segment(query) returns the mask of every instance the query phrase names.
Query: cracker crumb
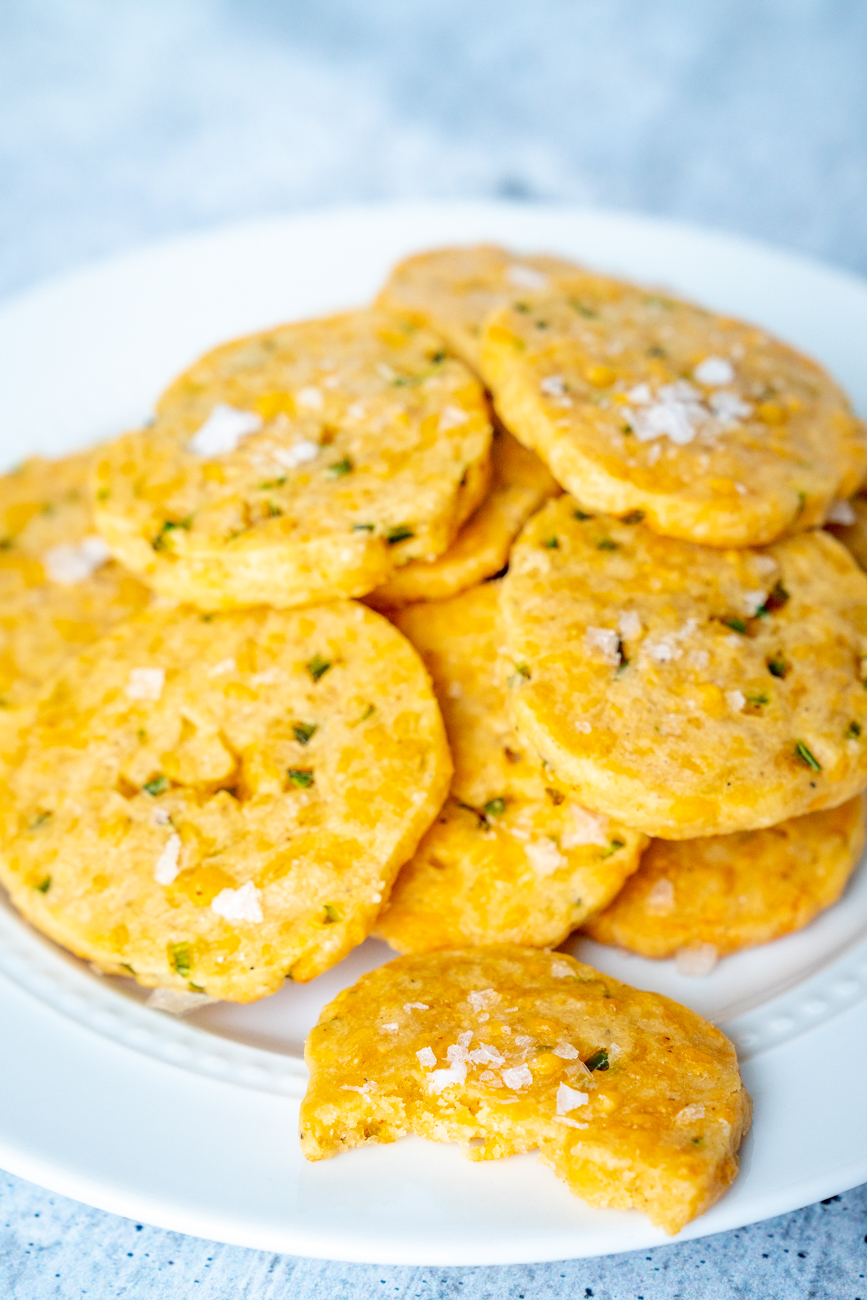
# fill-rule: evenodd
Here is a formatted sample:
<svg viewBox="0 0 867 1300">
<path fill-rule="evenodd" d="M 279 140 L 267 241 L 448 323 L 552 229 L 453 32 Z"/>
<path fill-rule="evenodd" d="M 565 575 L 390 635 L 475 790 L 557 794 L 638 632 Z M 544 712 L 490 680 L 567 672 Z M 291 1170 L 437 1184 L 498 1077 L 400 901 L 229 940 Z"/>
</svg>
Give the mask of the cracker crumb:
<svg viewBox="0 0 867 1300">
<path fill-rule="evenodd" d="M 718 963 L 719 955 L 717 948 L 713 944 L 703 943 L 681 948 L 676 952 L 675 963 L 678 974 L 689 977 L 705 977 L 709 975 Z"/>
</svg>

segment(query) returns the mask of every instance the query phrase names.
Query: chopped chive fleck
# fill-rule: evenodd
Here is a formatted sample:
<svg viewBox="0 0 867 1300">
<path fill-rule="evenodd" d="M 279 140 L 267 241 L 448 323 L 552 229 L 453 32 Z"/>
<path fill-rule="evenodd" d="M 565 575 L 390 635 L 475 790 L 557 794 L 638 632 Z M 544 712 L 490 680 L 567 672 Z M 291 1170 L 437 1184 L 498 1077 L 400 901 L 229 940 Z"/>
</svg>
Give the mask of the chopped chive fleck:
<svg viewBox="0 0 867 1300">
<path fill-rule="evenodd" d="M 370 532 L 374 531 L 375 525 L 371 523 L 362 523 L 358 524 L 354 524 L 352 527 L 352 532 Z"/>
<path fill-rule="evenodd" d="M 328 466 L 327 472 L 330 477 L 335 478 L 339 478 L 352 472 L 353 466 L 349 456 L 344 456 L 341 460 Z"/>
<path fill-rule="evenodd" d="M 654 345 L 647 349 L 647 355 L 653 357 L 665 357 L 667 354 L 665 350 L 657 345 Z"/>
<path fill-rule="evenodd" d="M 151 796 L 156 797 L 169 789 L 169 779 L 163 774 L 158 774 L 143 785 L 143 790 Z"/>
<path fill-rule="evenodd" d="M 487 825 L 485 814 L 479 812 L 478 809 L 471 805 L 458 800 L 456 805 L 461 809 L 470 813 L 476 818 L 479 827 Z"/>
<path fill-rule="evenodd" d="M 302 788 L 308 788 L 312 786 L 314 782 L 314 774 L 312 770 L 308 769 L 298 769 L 290 768 L 287 772 L 288 779 L 295 785 Z"/>
<path fill-rule="evenodd" d="M 803 741 L 798 740 L 795 745 L 794 750 L 795 756 L 805 765 L 815 772 L 821 772 L 822 766 Z"/>
<path fill-rule="evenodd" d="M 196 984 L 190 980 L 188 982 L 188 987 L 191 991 L 201 993 L 205 992 L 204 987 Z"/>
<path fill-rule="evenodd" d="M 307 744 L 318 729 L 317 724 L 307 723 L 297 723 L 293 725 L 293 732 L 296 740 L 303 745 Z"/>
<path fill-rule="evenodd" d="M 516 664 L 515 671 L 507 680 L 507 685 L 513 687 L 520 684 L 520 679 L 529 679 L 531 674 L 527 664 Z"/>
<path fill-rule="evenodd" d="M 741 635 L 746 635 L 747 631 L 747 624 L 745 620 L 736 616 L 721 619 L 724 626 Z"/>
<path fill-rule="evenodd" d="M 754 707 L 761 707 L 770 703 L 770 697 L 766 691 L 760 690 L 761 691 L 746 692 L 746 699 L 749 704 Z"/>
<path fill-rule="evenodd" d="M 774 676 L 781 679 L 785 678 L 791 670 L 791 665 L 782 655 L 778 654 L 767 660 L 767 666 L 770 673 Z"/>
<path fill-rule="evenodd" d="M 431 355 L 430 360 L 432 364 L 440 364 L 444 362 L 446 358 L 446 353 L 443 349 L 439 349 Z"/>
<path fill-rule="evenodd" d="M 339 909 L 335 904 L 326 903 L 323 908 L 325 919 L 325 924 L 331 924 L 338 923 L 341 919 L 341 914 Z"/>
<path fill-rule="evenodd" d="M 545 549 L 559 549 L 559 540 L 557 536 L 553 536 L 544 540 L 542 544 Z"/>
<path fill-rule="evenodd" d="M 699 1146 L 703 1145 L 704 1140 L 702 1136 L 697 1136 L 693 1138 L 692 1137 L 691 1141 L 693 1145 Z"/>
<path fill-rule="evenodd" d="M 602 538 L 597 543 L 597 549 L 610 552 L 618 549 L 618 544 L 612 538 Z"/>
<path fill-rule="evenodd" d="M 109 499 L 110 494 L 110 490 L 104 487 L 99 489 L 96 495 L 98 501 L 103 502 Z"/>
<path fill-rule="evenodd" d="M 36 890 L 44 894 L 48 892 L 52 883 L 52 878 L 50 875 L 45 877 L 42 881 L 35 886 Z"/>
<path fill-rule="evenodd" d="M 611 856 L 624 846 L 624 842 L 616 839 L 613 839 L 603 851 L 601 856 L 603 860 Z"/>
<path fill-rule="evenodd" d="M 516 302 L 514 305 L 514 309 L 519 312 L 523 314 L 528 314 L 530 309 L 528 304 L 524 302 Z"/>
<path fill-rule="evenodd" d="M 31 831 L 39 829 L 46 824 L 53 814 L 49 811 L 40 811 L 30 823 L 27 829 Z"/>
<path fill-rule="evenodd" d="M 192 516 L 189 516 L 184 519 L 177 521 L 167 520 L 163 523 L 158 533 L 152 540 L 151 544 L 154 551 L 158 552 L 165 549 L 170 543 L 169 533 L 177 529 L 189 530 L 192 524 Z"/>
<path fill-rule="evenodd" d="M 846 730 L 846 737 L 850 739 L 856 739 L 860 737 L 862 733 L 862 726 L 855 720 L 851 721 Z"/>
<path fill-rule="evenodd" d="M 265 481 L 259 484 L 260 490 L 268 490 L 284 486 L 287 480 L 285 476 L 273 480 Z"/>
<path fill-rule="evenodd" d="M 549 328 L 549 322 L 542 320 L 537 320 L 535 323 L 536 328 L 542 330 Z"/>
<path fill-rule="evenodd" d="M 399 525 L 390 529 L 386 535 L 386 541 L 389 546 L 394 545 L 414 537 L 414 531 L 405 525 Z"/>
<path fill-rule="evenodd" d="M 758 617 L 766 617 L 771 614 L 784 607 L 790 599 L 790 595 L 783 585 L 778 579 L 768 596 L 765 602 L 756 612 Z"/>
<path fill-rule="evenodd" d="M 802 513 L 805 507 L 807 498 L 805 493 L 802 491 L 798 491 L 798 514 Z"/>
<path fill-rule="evenodd" d="M 128 971 L 130 975 L 135 976 L 136 973 L 133 967 L 129 964 L 125 962 L 120 962 L 121 966 Z"/>
<path fill-rule="evenodd" d="M 587 1068 L 590 1072 L 598 1071 L 606 1071 L 609 1067 L 609 1059 L 607 1049 L 599 1049 L 590 1056 L 584 1063 Z"/>
<path fill-rule="evenodd" d="M 371 717 L 376 711 L 374 704 L 369 704 L 361 716 L 359 720 L 361 722 L 365 721 Z"/>
<path fill-rule="evenodd" d="M 332 665 L 330 661 L 324 660 L 321 656 L 317 654 L 306 664 L 306 669 L 314 682 L 318 682 L 323 675 L 329 670 Z"/>
<path fill-rule="evenodd" d="M 645 516 L 645 511 L 636 509 L 628 512 L 628 513 L 621 517 L 621 522 L 625 524 L 636 524 L 642 522 Z"/>
<path fill-rule="evenodd" d="M 575 509 L 573 513 L 574 518 L 579 521 L 586 521 L 593 518 L 592 514 L 585 512 L 580 509 Z"/>
<path fill-rule="evenodd" d="M 633 434 L 633 430 L 632 426 L 628 423 L 621 424 L 621 433 L 628 436 Z"/>
<path fill-rule="evenodd" d="M 188 976 L 192 965 L 192 956 L 190 946 L 187 942 L 169 944 L 169 962 L 173 969 L 181 976 Z"/>
<path fill-rule="evenodd" d="M 498 816 L 504 814 L 506 807 L 506 803 L 504 798 L 500 797 L 496 797 L 484 803 L 484 811 L 486 816 Z"/>
<path fill-rule="evenodd" d="M 205 613 L 200 616 L 200 619 L 202 622 L 209 623 L 213 620 L 214 615 L 211 613 Z"/>
<path fill-rule="evenodd" d="M 597 318 L 598 312 L 575 298 L 569 300 L 573 309 L 586 318 Z"/>
<path fill-rule="evenodd" d="M 270 518 L 274 518 L 282 516 L 283 512 L 277 505 L 270 501 L 269 500 L 266 504 L 268 515 Z"/>
</svg>

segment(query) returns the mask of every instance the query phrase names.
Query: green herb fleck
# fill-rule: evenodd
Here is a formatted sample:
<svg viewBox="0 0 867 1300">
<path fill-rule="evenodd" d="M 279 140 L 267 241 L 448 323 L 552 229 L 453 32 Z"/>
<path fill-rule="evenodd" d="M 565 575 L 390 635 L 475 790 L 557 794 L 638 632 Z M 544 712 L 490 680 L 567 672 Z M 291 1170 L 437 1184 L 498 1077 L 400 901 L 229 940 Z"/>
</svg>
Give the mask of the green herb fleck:
<svg viewBox="0 0 867 1300">
<path fill-rule="evenodd" d="M 321 678 L 332 666 L 330 661 L 324 660 L 321 656 L 317 654 L 306 664 L 307 671 L 314 682 L 318 682 Z"/>
<path fill-rule="evenodd" d="M 359 719 L 359 723 L 367 720 L 376 712 L 376 708 L 373 704 L 369 704 Z"/>
<path fill-rule="evenodd" d="M 170 943 L 168 947 L 169 963 L 176 972 L 184 978 L 188 975 L 192 966 L 192 955 L 189 943 L 184 942 L 180 943 Z"/>
<path fill-rule="evenodd" d="M 544 540 L 542 544 L 545 549 L 559 549 L 559 540 L 557 536 L 553 536 Z"/>
<path fill-rule="evenodd" d="M 575 298 L 571 298 L 569 301 L 573 309 L 586 318 L 597 318 L 598 312 Z"/>
<path fill-rule="evenodd" d="M 661 358 L 667 355 L 666 350 L 657 345 L 653 345 L 647 349 L 647 356 Z"/>
<path fill-rule="evenodd" d="M 386 541 L 389 546 L 394 545 L 414 537 L 414 533 L 412 529 L 405 525 L 397 525 L 389 530 L 386 535 Z"/>
<path fill-rule="evenodd" d="M 191 980 L 188 980 L 188 987 L 191 991 L 201 993 L 205 992 L 204 987 L 196 984 Z"/>
<path fill-rule="evenodd" d="M 318 725 L 310 723 L 297 723 L 293 725 L 293 732 L 296 740 L 303 745 L 307 744 L 318 729 Z"/>
<path fill-rule="evenodd" d="M 798 740 L 795 745 L 794 752 L 796 757 L 806 766 L 815 772 L 821 772 L 822 766 L 803 741 Z"/>
<path fill-rule="evenodd" d="M 618 548 L 618 544 L 612 538 L 601 538 L 597 543 L 597 549 L 610 552 L 614 551 Z"/>
<path fill-rule="evenodd" d="M 528 303 L 523 302 L 515 302 L 514 305 L 514 309 L 519 312 L 523 314 L 528 314 L 530 310 Z"/>
<path fill-rule="evenodd" d="M 156 797 L 168 790 L 170 784 L 168 778 L 163 774 L 159 774 L 145 783 L 142 788 L 146 792 L 152 797 Z"/>
<path fill-rule="evenodd" d="M 798 491 L 798 509 L 797 513 L 801 514 L 805 508 L 807 499 L 806 494 L 802 491 Z"/>
<path fill-rule="evenodd" d="M 496 797 L 484 803 L 484 812 L 486 816 L 500 816 L 505 812 L 506 806 L 505 798 L 500 797 Z"/>
<path fill-rule="evenodd" d="M 637 509 L 630 511 L 622 517 L 620 522 L 631 525 L 641 523 L 645 516 L 645 511 Z"/>
<path fill-rule="evenodd" d="M 763 690 L 746 692 L 745 695 L 748 704 L 757 708 L 766 705 L 770 702 L 770 698 L 767 692 Z"/>
<path fill-rule="evenodd" d="M 273 480 L 265 481 L 259 484 L 260 490 L 269 490 L 284 486 L 287 480 L 285 476 Z"/>
<path fill-rule="evenodd" d="M 632 426 L 628 423 L 621 424 L 621 433 L 628 436 L 633 434 L 633 430 Z"/>
<path fill-rule="evenodd" d="M 352 472 L 353 468 L 352 462 L 348 456 L 344 456 L 341 460 L 328 466 L 327 472 L 329 476 L 336 479 L 346 475 Z"/>
<path fill-rule="evenodd" d="M 103 502 L 109 499 L 110 491 L 108 488 L 104 487 L 98 490 L 96 496 L 98 501 Z"/>
<path fill-rule="evenodd" d="M 433 353 L 430 358 L 431 363 L 436 364 L 440 364 L 444 362 L 446 358 L 446 353 L 444 349 L 439 349 Z"/>
<path fill-rule="evenodd" d="M 28 831 L 33 831 L 41 828 L 48 822 L 52 815 L 51 811 L 40 811 L 30 823 L 27 827 Z"/>
<path fill-rule="evenodd" d="M 212 622 L 214 617 L 213 613 L 203 613 L 200 617 L 200 621 L 207 623 Z"/>
<path fill-rule="evenodd" d="M 340 911 L 336 905 L 328 903 L 323 908 L 325 916 L 324 924 L 332 924 L 337 923 L 342 919 Z"/>
<path fill-rule="evenodd" d="M 606 859 L 625 846 L 624 842 L 616 839 L 613 839 L 603 851 L 601 855 L 602 860 Z"/>
<path fill-rule="evenodd" d="M 590 1072 L 598 1071 L 606 1071 L 609 1067 L 609 1059 L 607 1049 L 599 1049 L 590 1056 L 584 1063 L 587 1068 Z"/>
<path fill-rule="evenodd" d="M 515 672 L 507 678 L 507 686 L 512 687 L 520 684 L 520 679 L 529 679 L 531 675 L 528 665 L 522 663 L 515 665 Z"/>
<path fill-rule="evenodd" d="M 44 894 L 48 892 L 52 883 L 52 878 L 50 875 L 45 877 L 42 881 L 35 886 L 36 890 Z"/>
<path fill-rule="evenodd" d="M 302 788 L 308 788 L 312 786 L 314 782 L 314 774 L 312 770 L 308 769 L 300 769 L 290 768 L 287 772 L 289 780 L 295 785 Z"/>
<path fill-rule="evenodd" d="M 703 1136 L 697 1136 L 693 1138 L 692 1137 L 691 1141 L 693 1145 L 699 1146 L 703 1145 L 704 1140 Z"/>
<path fill-rule="evenodd" d="M 757 617 L 766 617 L 771 614 L 784 607 L 790 599 L 790 595 L 783 585 L 778 579 L 768 596 L 764 604 L 756 611 Z"/>
<path fill-rule="evenodd" d="M 591 519 L 594 517 L 592 514 L 585 512 L 580 509 L 575 509 L 573 513 L 574 518 L 579 521 L 586 521 Z"/>
<path fill-rule="evenodd" d="M 851 721 L 846 730 L 846 737 L 850 739 L 856 739 L 860 737 L 862 733 L 862 727 L 856 720 Z"/>
<path fill-rule="evenodd" d="M 791 665 L 781 654 L 777 654 L 767 660 L 767 666 L 770 673 L 774 676 L 781 679 L 785 678 L 791 670 Z"/>
<path fill-rule="evenodd" d="M 374 531 L 375 525 L 371 523 L 362 523 L 358 524 L 354 524 L 352 527 L 352 532 L 370 532 Z"/>
<path fill-rule="evenodd" d="M 171 542 L 170 533 L 178 529 L 189 530 L 192 524 L 192 516 L 189 516 L 180 521 L 165 520 L 158 533 L 152 540 L 151 544 L 154 551 L 159 552 L 170 546 Z"/>
<path fill-rule="evenodd" d="M 280 517 L 283 513 L 282 509 L 269 500 L 266 505 L 268 517 L 273 518 Z"/>
<path fill-rule="evenodd" d="M 722 618 L 721 623 L 735 632 L 742 635 L 746 635 L 747 631 L 747 624 L 745 620 L 737 616 Z"/>
</svg>

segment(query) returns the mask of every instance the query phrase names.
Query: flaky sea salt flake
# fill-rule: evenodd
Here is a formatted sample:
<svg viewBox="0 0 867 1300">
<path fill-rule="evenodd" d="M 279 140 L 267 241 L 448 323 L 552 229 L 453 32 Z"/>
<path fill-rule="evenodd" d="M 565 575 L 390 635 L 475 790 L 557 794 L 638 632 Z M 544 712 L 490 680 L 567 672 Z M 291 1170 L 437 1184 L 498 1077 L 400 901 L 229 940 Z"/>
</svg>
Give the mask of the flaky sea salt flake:
<svg viewBox="0 0 867 1300">
<path fill-rule="evenodd" d="M 165 681 L 165 669 L 158 667 L 140 667 L 131 669 L 125 691 L 129 699 L 157 702 L 161 697 Z"/>
<path fill-rule="evenodd" d="M 228 921 L 244 921 L 257 924 L 263 922 L 263 914 L 261 904 L 261 891 L 249 880 L 237 889 L 226 888 L 218 893 L 211 903 L 211 910 Z"/>
<path fill-rule="evenodd" d="M 263 421 L 256 413 L 237 409 L 224 403 L 217 403 L 205 421 L 187 444 L 187 450 L 203 458 L 211 458 L 232 453 L 236 450 L 242 438 L 259 431 L 262 427 Z"/>
<path fill-rule="evenodd" d="M 42 563 L 48 578 L 53 582 L 60 585 L 74 585 L 90 577 L 111 558 L 111 553 L 106 543 L 101 537 L 94 535 L 83 538 L 75 544 L 61 544 L 49 550 L 43 557 Z"/>
</svg>

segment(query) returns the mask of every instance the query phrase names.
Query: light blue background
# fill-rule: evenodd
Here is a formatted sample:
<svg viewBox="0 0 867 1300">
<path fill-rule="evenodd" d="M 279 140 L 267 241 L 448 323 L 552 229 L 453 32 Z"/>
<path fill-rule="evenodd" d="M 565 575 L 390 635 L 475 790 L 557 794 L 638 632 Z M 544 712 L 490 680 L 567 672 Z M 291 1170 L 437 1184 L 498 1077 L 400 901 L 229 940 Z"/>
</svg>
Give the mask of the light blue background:
<svg viewBox="0 0 867 1300">
<path fill-rule="evenodd" d="M 350 200 L 432 196 L 569 200 L 662 214 L 759 236 L 867 273 L 867 5 L 857 0 L 350 0 L 5 0 L 0 6 L 0 294 L 15 293 L 52 274 L 155 238 L 234 219 Z M 867 1300 L 867 1187 L 781 1219 L 705 1241 L 609 1259 L 518 1268 L 442 1270 L 333 1265 L 217 1246 L 104 1215 L 0 1174 L 0 1295 L 16 1300 L 200 1297 L 204 1300 L 366 1300 L 370 1297 L 484 1300 L 543 1300 L 556 1296 L 618 1300 Z M 804 1063 L 817 1074 L 817 1103 L 834 1101 L 818 1087 L 829 1063 Z"/>
</svg>

